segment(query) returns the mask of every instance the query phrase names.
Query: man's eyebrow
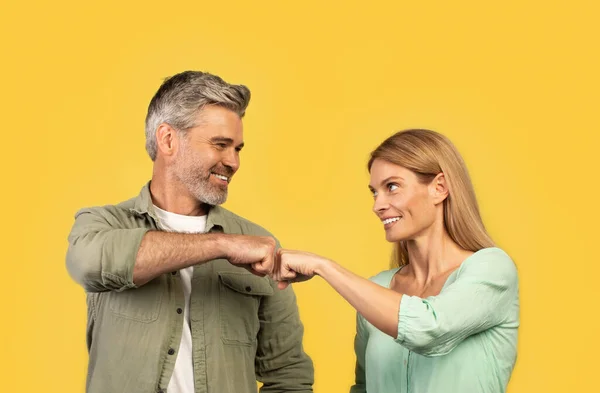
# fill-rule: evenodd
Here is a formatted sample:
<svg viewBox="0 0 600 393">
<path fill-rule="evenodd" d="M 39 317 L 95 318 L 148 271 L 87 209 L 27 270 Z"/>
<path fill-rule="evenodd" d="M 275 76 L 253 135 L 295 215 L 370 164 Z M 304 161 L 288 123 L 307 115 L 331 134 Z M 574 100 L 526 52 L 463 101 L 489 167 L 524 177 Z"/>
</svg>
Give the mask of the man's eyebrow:
<svg viewBox="0 0 600 393">
<path fill-rule="evenodd" d="M 220 143 L 218 142 L 229 144 L 227 145 L 232 145 L 234 142 L 234 140 L 227 137 L 217 136 L 210 139 L 211 143 Z M 245 143 L 243 142 L 236 146 L 236 148 L 241 149 L 245 146 Z"/>
</svg>

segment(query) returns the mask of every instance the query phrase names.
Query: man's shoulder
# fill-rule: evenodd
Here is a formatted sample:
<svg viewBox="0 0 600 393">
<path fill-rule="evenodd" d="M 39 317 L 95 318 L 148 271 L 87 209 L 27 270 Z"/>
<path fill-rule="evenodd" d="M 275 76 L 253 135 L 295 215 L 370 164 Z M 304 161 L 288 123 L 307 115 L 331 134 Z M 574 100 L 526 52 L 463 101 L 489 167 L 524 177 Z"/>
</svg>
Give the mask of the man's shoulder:
<svg viewBox="0 0 600 393">
<path fill-rule="evenodd" d="M 256 224 L 256 223 L 220 206 L 215 207 L 219 210 L 219 214 L 222 216 L 228 227 L 229 232 L 239 234 L 251 235 L 260 236 L 273 236 L 273 234 L 260 225 Z"/>
<path fill-rule="evenodd" d="M 135 208 L 135 201 L 137 197 L 133 197 L 125 201 L 115 204 L 111 204 L 91 206 L 80 208 L 75 214 L 75 219 L 84 214 L 90 214 L 102 217 L 106 219 L 115 218 L 127 218 L 136 215 Z"/>
<path fill-rule="evenodd" d="M 118 203 L 85 207 L 78 210 L 75 215 L 76 218 L 81 215 L 87 213 L 93 214 L 99 216 L 105 217 L 130 218 L 142 215 L 146 213 L 151 203 L 150 188 L 149 190 L 150 182 L 147 182 L 141 189 L 138 194 L 128 199 Z"/>
</svg>

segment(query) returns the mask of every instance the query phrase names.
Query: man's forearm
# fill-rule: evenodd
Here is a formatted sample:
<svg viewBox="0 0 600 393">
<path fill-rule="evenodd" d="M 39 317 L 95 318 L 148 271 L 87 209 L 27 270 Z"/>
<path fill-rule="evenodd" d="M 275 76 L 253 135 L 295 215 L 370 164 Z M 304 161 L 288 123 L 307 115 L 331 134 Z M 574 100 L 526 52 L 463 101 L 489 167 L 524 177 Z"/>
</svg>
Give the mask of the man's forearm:
<svg viewBox="0 0 600 393">
<path fill-rule="evenodd" d="M 224 258 L 234 265 L 243 266 L 256 274 L 270 273 L 273 265 L 276 242 L 274 238 L 267 236 L 257 236 L 215 233 L 201 234 L 188 234 L 154 231 L 150 231 L 144 235 L 137 253 L 133 273 L 133 283 L 137 286 L 143 285 L 159 275 L 206 262 L 219 258 Z"/>
<path fill-rule="evenodd" d="M 136 286 L 140 286 L 163 274 L 206 262 L 215 259 L 225 257 L 226 244 L 228 235 L 218 233 L 196 234 L 187 234 L 158 231 L 149 231 L 143 238 L 137 254 L 133 274 L 133 281 Z"/>
</svg>

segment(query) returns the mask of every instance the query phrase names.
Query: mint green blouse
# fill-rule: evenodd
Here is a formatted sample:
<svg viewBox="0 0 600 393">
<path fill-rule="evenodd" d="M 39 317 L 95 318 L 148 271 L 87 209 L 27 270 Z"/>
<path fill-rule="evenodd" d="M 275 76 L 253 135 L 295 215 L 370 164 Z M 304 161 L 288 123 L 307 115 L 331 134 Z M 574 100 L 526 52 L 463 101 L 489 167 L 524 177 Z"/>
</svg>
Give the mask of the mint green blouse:
<svg viewBox="0 0 600 393">
<path fill-rule="evenodd" d="M 449 276 L 439 295 L 426 298 L 404 295 L 400 303 L 398 333 L 395 339 L 377 329 L 361 316 L 357 314 L 357 332 L 355 340 L 356 364 L 356 381 L 350 393 L 430 393 L 505 392 L 516 359 L 517 349 L 517 331 L 519 324 L 519 299 L 517 270 L 511 258 L 501 249 L 493 247 L 480 250 L 469 257 Z M 400 268 L 383 271 L 370 280 L 388 289 L 394 275 Z"/>
</svg>

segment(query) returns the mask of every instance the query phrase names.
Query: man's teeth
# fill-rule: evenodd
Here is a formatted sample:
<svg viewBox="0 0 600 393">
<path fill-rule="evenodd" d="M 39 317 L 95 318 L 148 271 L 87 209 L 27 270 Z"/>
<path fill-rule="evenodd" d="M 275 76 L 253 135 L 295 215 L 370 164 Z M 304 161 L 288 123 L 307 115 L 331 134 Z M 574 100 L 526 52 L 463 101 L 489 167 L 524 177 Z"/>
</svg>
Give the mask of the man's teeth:
<svg viewBox="0 0 600 393">
<path fill-rule="evenodd" d="M 386 225 L 399 220 L 401 218 L 399 217 L 392 217 L 394 218 L 389 218 L 382 221 L 383 224 Z"/>
<path fill-rule="evenodd" d="M 229 180 L 228 177 L 214 173 L 213 174 L 214 176 L 222 180 L 227 181 Z"/>
</svg>

